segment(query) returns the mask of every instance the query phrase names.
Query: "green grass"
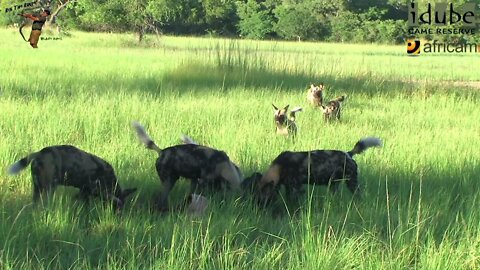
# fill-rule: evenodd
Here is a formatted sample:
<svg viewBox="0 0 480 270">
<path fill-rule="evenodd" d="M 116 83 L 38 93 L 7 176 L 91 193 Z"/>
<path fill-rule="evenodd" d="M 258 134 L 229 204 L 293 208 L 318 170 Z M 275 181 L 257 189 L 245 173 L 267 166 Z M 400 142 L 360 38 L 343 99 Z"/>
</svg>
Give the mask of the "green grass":
<svg viewBox="0 0 480 270">
<path fill-rule="evenodd" d="M 7 176 L 3 168 L 0 173 L 0 269 L 83 269 L 87 268 L 154 269 L 407 269 L 478 269 L 480 265 L 480 219 L 478 191 L 480 187 L 480 130 L 479 89 L 452 82 L 479 81 L 480 55 L 439 55 L 407 57 L 404 46 L 391 46 L 232 40 L 176 37 L 149 38 L 146 45 L 136 46 L 132 35 L 73 33 L 72 37 L 57 41 L 40 41 L 38 50 L 31 50 L 14 29 L 2 29 L 0 51 L 0 162 L 4 168 L 28 153 L 54 144 L 72 144 L 108 160 L 113 166 L 123 187 L 139 187 L 138 192 L 120 216 L 99 202 L 86 206 L 73 200 L 75 189 L 58 187 L 53 203 L 44 208 L 31 206 L 31 176 L 27 170 L 14 177 Z M 356 156 L 363 192 L 362 199 L 353 199 L 346 188 L 332 196 L 324 186 L 310 187 L 300 212 L 277 215 L 259 209 L 238 194 L 212 197 L 207 215 L 193 219 L 181 213 L 162 215 L 149 209 L 154 197 L 162 189 L 153 164 L 157 155 L 139 144 L 130 125 L 131 120 L 143 122 L 159 147 L 166 147 L 179 143 L 179 134 L 187 134 L 201 143 L 226 151 L 247 176 L 254 171 L 264 171 L 275 157 L 283 150 L 337 149 L 350 150 L 359 138 L 375 135 L 383 139 L 385 146 Z M 326 125 L 319 112 L 306 103 L 306 86 L 321 81 L 327 85 L 327 98 L 346 93 L 342 122 Z M 280 105 L 302 106 L 306 110 L 298 115 L 299 135 L 296 142 L 275 136 L 271 102 Z M 188 182 L 182 179 L 171 194 L 172 205 L 180 203 L 188 192 Z"/>
</svg>

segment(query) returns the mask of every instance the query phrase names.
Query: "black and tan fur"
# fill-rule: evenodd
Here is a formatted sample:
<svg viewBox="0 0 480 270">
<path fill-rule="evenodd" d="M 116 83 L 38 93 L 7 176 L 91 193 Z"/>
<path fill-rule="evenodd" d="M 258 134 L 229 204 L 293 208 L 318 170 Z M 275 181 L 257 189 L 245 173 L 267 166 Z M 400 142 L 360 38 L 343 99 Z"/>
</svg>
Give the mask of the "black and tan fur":
<svg viewBox="0 0 480 270">
<path fill-rule="evenodd" d="M 160 149 L 148 135 L 142 125 L 137 122 L 132 123 L 140 140 L 147 148 L 153 150 L 158 153 L 158 157 L 156 161 L 156 169 L 159 177 L 162 183 L 162 192 L 157 202 L 157 206 L 160 210 L 164 211 L 168 210 L 168 195 L 178 179 L 184 177 L 191 180 L 191 193 L 196 193 L 199 179 L 210 183 L 214 186 L 222 186 L 224 182 L 235 188 L 240 188 L 241 178 L 234 166 L 225 152 L 204 146 L 193 144 L 182 144 Z"/>
<path fill-rule="evenodd" d="M 340 120 L 341 113 L 342 107 L 342 103 L 345 99 L 346 97 L 347 96 L 344 95 L 337 97 L 326 104 L 321 106 L 324 116 L 325 121 L 334 120 L 334 119 L 339 120 Z"/>
<path fill-rule="evenodd" d="M 33 183 L 33 201 L 36 202 L 40 199 L 42 194 L 50 195 L 58 185 L 71 186 L 80 189 L 80 197 L 87 200 L 89 196 L 99 196 L 108 201 L 111 201 L 116 208 L 121 208 L 124 204 L 125 198 L 136 190 L 135 188 L 131 189 L 122 190 L 119 185 L 112 166 L 107 162 L 101 158 L 70 145 L 58 145 L 44 148 L 38 152 L 32 153 L 16 162 L 9 167 L 8 172 L 11 175 L 17 174 L 31 163 L 31 171 Z"/>
<path fill-rule="evenodd" d="M 253 174 L 248 177 L 244 179 L 241 185 L 242 190 L 247 194 L 251 194 L 254 193 L 256 184 L 261 180 L 262 176 L 262 174 L 258 172 L 254 172 Z"/>
<path fill-rule="evenodd" d="M 262 204 L 273 201 L 281 185 L 285 185 L 287 199 L 291 199 L 302 193 L 304 184 L 310 184 L 329 185 L 332 191 L 336 191 L 341 180 L 345 181 L 348 188 L 352 193 L 357 193 L 359 188 L 358 181 L 358 172 L 357 165 L 353 157 L 355 154 L 359 154 L 371 147 L 377 147 L 381 146 L 381 140 L 377 138 L 373 138 L 369 137 L 358 141 L 351 151 L 345 152 L 337 150 L 318 150 L 302 152 L 282 152 L 278 157 L 274 159 L 269 168 L 257 183 L 255 189 L 255 193 L 258 201 Z"/>
<path fill-rule="evenodd" d="M 313 106 L 318 107 L 319 107 L 323 105 L 323 95 L 324 85 L 325 84 L 321 83 L 317 86 L 316 86 L 313 84 L 310 85 L 310 89 L 307 92 L 307 99 Z"/>
<path fill-rule="evenodd" d="M 198 179 L 198 182 L 200 189 L 212 188 L 207 184 L 219 184 L 222 186 L 213 186 L 214 189 L 221 189 L 223 185 L 220 184 L 226 184 L 224 183 L 209 183 L 206 181 L 202 179 Z M 189 144 L 200 145 L 200 144 L 193 140 L 193 139 L 186 135 L 182 135 L 180 139 L 181 139 L 181 142 L 185 144 Z M 243 175 L 239 167 L 232 161 L 233 166 L 234 166 L 237 171 L 238 175 L 239 175 L 240 179 L 243 179 Z"/>
<path fill-rule="evenodd" d="M 296 120 L 296 113 L 302 111 L 302 107 L 298 107 L 294 109 L 288 113 L 288 112 L 289 105 L 286 106 L 282 109 L 278 109 L 273 103 L 272 105 L 274 109 L 274 119 L 276 127 L 276 132 L 277 134 L 286 136 L 290 135 L 294 137 L 297 133 L 298 127 L 297 129 Z"/>
</svg>

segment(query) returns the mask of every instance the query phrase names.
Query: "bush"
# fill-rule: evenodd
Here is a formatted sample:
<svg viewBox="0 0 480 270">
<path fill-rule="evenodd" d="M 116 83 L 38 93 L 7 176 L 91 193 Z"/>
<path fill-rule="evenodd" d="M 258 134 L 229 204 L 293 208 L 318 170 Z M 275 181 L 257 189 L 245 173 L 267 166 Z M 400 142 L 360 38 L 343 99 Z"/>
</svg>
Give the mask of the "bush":
<svg viewBox="0 0 480 270">
<path fill-rule="evenodd" d="M 237 13 L 240 20 L 238 24 L 239 31 L 241 35 L 248 38 L 257 39 L 262 39 L 274 32 L 273 30 L 274 20 L 271 13 L 263 3 L 259 3 L 255 0 L 248 0 L 246 3 L 241 1 L 237 1 Z"/>
</svg>

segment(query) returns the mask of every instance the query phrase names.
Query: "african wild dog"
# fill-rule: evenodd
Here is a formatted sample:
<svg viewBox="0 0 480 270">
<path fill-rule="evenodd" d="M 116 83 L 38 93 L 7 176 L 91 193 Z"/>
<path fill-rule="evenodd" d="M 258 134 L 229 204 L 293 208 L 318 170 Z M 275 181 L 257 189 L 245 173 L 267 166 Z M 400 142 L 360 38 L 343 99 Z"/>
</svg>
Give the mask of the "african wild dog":
<svg viewBox="0 0 480 270">
<path fill-rule="evenodd" d="M 272 105 L 274 109 L 274 118 L 276 126 L 276 133 L 284 136 L 291 135 L 295 138 L 297 131 L 297 126 L 295 122 L 296 118 L 296 113 L 302 111 L 302 107 L 298 107 L 292 110 L 289 114 L 289 118 L 287 118 L 287 116 L 289 105 L 286 106 L 282 109 L 278 109 L 273 103 Z"/>
<path fill-rule="evenodd" d="M 322 106 L 323 102 L 323 95 L 324 85 L 325 84 L 321 83 L 317 86 L 316 86 L 313 84 L 310 85 L 310 88 L 307 93 L 307 100 L 313 105 L 317 107 Z"/>
<path fill-rule="evenodd" d="M 328 121 L 333 119 L 340 120 L 341 111 L 342 107 L 342 103 L 345 99 L 347 95 L 342 95 L 328 102 L 327 105 L 323 105 L 321 106 L 324 116 L 325 121 Z"/>
<path fill-rule="evenodd" d="M 206 181 L 202 179 L 198 179 L 198 185 L 201 189 L 210 188 L 208 187 L 218 190 L 222 189 L 222 188 L 226 183 L 223 181 L 217 181 L 213 183 L 209 183 Z M 181 142 L 185 144 L 189 144 L 200 145 L 200 144 L 193 140 L 193 139 L 186 135 L 181 135 L 180 140 L 181 138 Z M 239 167 L 233 162 L 232 161 L 232 165 L 236 168 L 237 172 L 240 177 L 240 179 L 243 179 L 243 175 Z"/>
<path fill-rule="evenodd" d="M 79 196 L 87 201 L 90 195 L 102 197 L 105 200 L 112 201 L 114 208 L 121 208 L 125 202 L 125 198 L 136 190 L 136 188 L 122 190 L 119 185 L 112 166 L 104 160 L 92 154 L 86 152 L 70 145 L 59 145 L 44 148 L 38 152 L 32 153 L 16 162 L 9 167 L 8 172 L 11 175 L 17 174 L 31 163 L 31 171 L 33 183 L 33 201 L 37 203 L 42 193 L 53 193 L 57 185 L 72 186 L 80 189 Z"/>
<path fill-rule="evenodd" d="M 162 182 L 162 192 L 157 202 L 157 206 L 160 210 L 165 211 L 169 210 L 168 203 L 168 196 L 179 177 L 184 177 L 191 180 L 191 193 L 196 193 L 199 178 L 209 182 L 227 182 L 234 188 L 239 188 L 241 182 L 241 178 L 234 166 L 225 152 L 203 146 L 192 144 L 184 144 L 172 146 L 161 150 L 148 135 L 142 125 L 137 122 L 133 122 L 133 126 L 141 142 L 149 149 L 156 151 L 158 155 L 156 162 L 156 169 L 159 177 Z"/>
<path fill-rule="evenodd" d="M 359 140 L 351 151 L 346 152 L 335 150 L 317 150 L 305 152 L 294 152 L 286 151 L 281 153 L 278 157 L 274 159 L 269 168 L 256 185 L 255 190 L 256 198 L 260 204 L 268 203 L 274 199 L 281 185 L 285 185 L 287 199 L 291 199 L 303 192 L 303 184 L 312 184 L 329 185 L 330 190 L 334 191 L 338 190 L 339 180 L 345 180 L 348 188 L 354 194 L 359 190 L 357 179 L 357 165 L 353 158 L 354 154 L 359 154 L 371 147 L 380 147 L 382 144 L 381 139 L 369 137 Z"/>
<path fill-rule="evenodd" d="M 256 183 L 258 183 L 262 177 L 262 174 L 258 172 L 253 172 L 252 175 L 244 179 L 241 185 L 242 189 L 245 193 L 250 193 L 250 194 L 254 193 Z"/>
</svg>

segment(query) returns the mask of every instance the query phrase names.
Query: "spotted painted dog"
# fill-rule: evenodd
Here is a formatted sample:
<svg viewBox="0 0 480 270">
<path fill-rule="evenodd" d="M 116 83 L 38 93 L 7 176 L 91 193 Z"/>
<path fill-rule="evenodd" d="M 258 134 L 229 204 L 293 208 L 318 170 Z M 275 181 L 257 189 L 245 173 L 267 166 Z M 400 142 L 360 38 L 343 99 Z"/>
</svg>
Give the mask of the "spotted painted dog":
<svg viewBox="0 0 480 270">
<path fill-rule="evenodd" d="M 265 204 L 273 201 L 281 185 L 285 185 L 287 199 L 291 199 L 302 193 L 304 184 L 310 184 L 329 185 L 332 192 L 336 191 L 341 180 L 345 180 L 348 189 L 354 194 L 359 191 L 359 187 L 357 179 L 358 170 L 357 165 L 353 158 L 354 155 L 359 154 L 371 147 L 379 147 L 383 144 L 379 138 L 370 137 L 359 140 L 351 151 L 347 152 L 336 150 L 317 150 L 305 152 L 294 152 L 286 151 L 281 153 L 278 157 L 274 159 L 269 168 L 257 183 L 255 189 L 256 198 L 260 204 Z"/>
<path fill-rule="evenodd" d="M 114 207 L 118 209 L 124 205 L 126 197 L 135 191 L 137 188 L 122 190 L 119 185 L 112 166 L 104 160 L 92 154 L 86 152 L 70 145 L 59 145 L 44 148 L 37 152 L 32 153 L 16 162 L 9 167 L 8 172 L 11 175 L 17 174 L 31 163 L 31 171 L 33 183 L 33 201 L 37 203 L 43 193 L 47 195 L 54 192 L 56 186 L 60 185 L 76 187 L 80 190 L 79 196 L 87 201 L 90 195 L 102 197 L 105 200 L 112 202 Z"/>
<path fill-rule="evenodd" d="M 316 107 L 318 107 L 322 106 L 323 102 L 323 95 L 324 85 L 325 84 L 321 83 L 317 86 L 316 86 L 313 84 L 310 85 L 310 88 L 307 93 L 307 99 L 310 103 Z"/>
<path fill-rule="evenodd" d="M 224 182 L 220 182 L 218 181 L 214 183 L 209 183 L 206 181 L 202 179 L 198 179 L 198 184 L 200 187 L 200 189 L 205 189 L 212 188 L 216 190 L 219 190 L 226 187 L 223 185 L 226 183 Z M 189 144 L 200 145 L 200 144 L 193 140 L 193 139 L 186 135 L 181 135 L 180 139 L 183 144 Z M 243 179 L 243 175 L 239 167 L 233 162 L 232 163 L 241 179 Z"/>
<path fill-rule="evenodd" d="M 325 121 L 328 121 L 333 119 L 340 120 L 341 111 L 342 107 L 342 103 L 345 99 L 347 95 L 342 95 L 328 102 L 327 105 L 323 105 L 321 106 L 324 116 Z"/>
<path fill-rule="evenodd" d="M 254 193 L 256 184 L 259 182 L 262 177 L 262 174 L 258 172 L 253 172 L 252 175 L 244 179 L 241 185 L 243 191 L 250 194 Z"/>
<path fill-rule="evenodd" d="M 291 135 L 295 138 L 297 131 L 297 126 L 295 121 L 296 119 L 296 113 L 302 111 L 302 107 L 297 107 L 292 110 L 289 114 L 289 118 L 287 118 L 287 116 L 289 105 L 286 106 L 282 109 L 278 109 L 273 103 L 272 105 L 274 109 L 274 118 L 276 126 L 276 133 L 280 135 L 285 135 L 283 136 Z"/>
<path fill-rule="evenodd" d="M 133 126 L 141 142 L 149 149 L 153 150 L 158 153 L 158 157 L 156 161 L 156 169 L 159 177 L 162 182 L 162 191 L 157 202 L 157 207 L 162 211 L 166 211 L 169 209 L 168 204 L 168 196 L 179 177 L 184 177 L 191 180 L 191 193 L 196 193 L 199 178 L 212 183 L 219 182 L 226 182 L 232 187 L 238 189 L 240 186 L 241 178 L 226 153 L 209 147 L 192 144 L 182 144 L 160 149 L 148 135 L 142 125 L 137 122 L 133 122 Z"/>
</svg>

